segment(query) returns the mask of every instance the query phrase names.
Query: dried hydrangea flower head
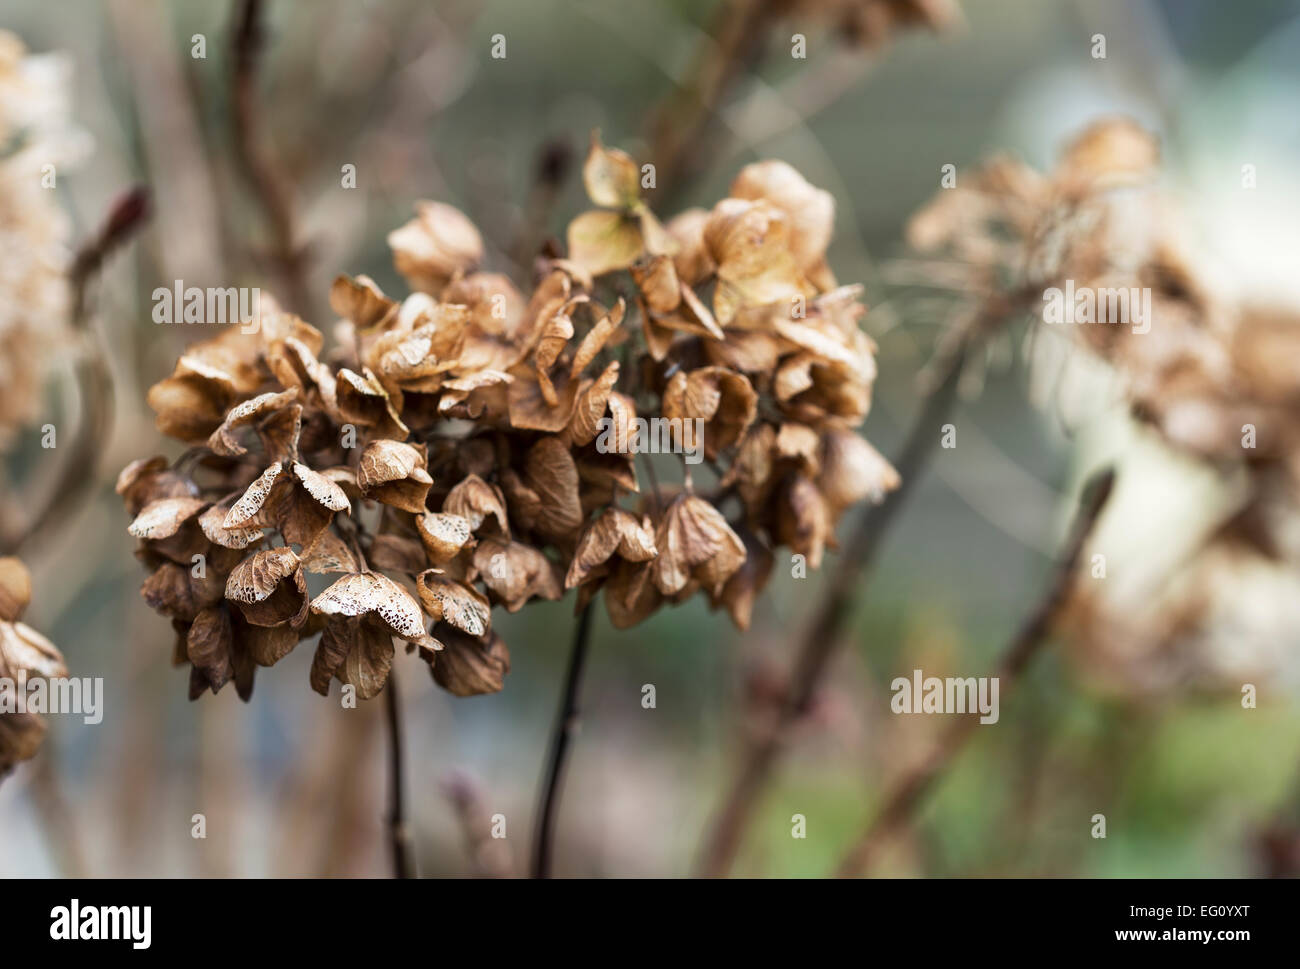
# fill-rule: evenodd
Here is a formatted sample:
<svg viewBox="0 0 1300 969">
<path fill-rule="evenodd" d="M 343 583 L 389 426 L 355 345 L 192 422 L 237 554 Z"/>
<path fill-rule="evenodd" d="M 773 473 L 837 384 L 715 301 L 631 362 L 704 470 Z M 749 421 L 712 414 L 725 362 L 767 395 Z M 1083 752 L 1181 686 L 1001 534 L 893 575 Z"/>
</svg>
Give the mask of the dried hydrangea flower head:
<svg viewBox="0 0 1300 969">
<path fill-rule="evenodd" d="M 1096 294 L 1127 293 L 1149 301 L 1139 319 L 1051 328 L 1045 316 L 1028 327 L 1033 374 L 1064 411 L 1093 410 L 1116 396 L 1172 450 L 1201 459 L 1211 479 L 1227 469 L 1238 472 L 1219 500 L 1179 510 L 1164 526 L 1201 539 L 1172 565 L 1144 552 L 1127 568 L 1128 582 L 1080 585 L 1074 597 L 1068 637 L 1094 673 L 1130 689 L 1158 689 L 1187 682 L 1228 683 L 1279 668 L 1277 644 L 1287 639 L 1300 545 L 1286 537 L 1300 533 L 1300 436 L 1296 433 L 1300 387 L 1292 361 L 1300 349 L 1300 313 L 1291 308 L 1238 305 L 1209 286 L 1206 266 L 1191 257 L 1178 209 L 1156 183 L 1160 152 L 1154 136 L 1129 120 L 1115 119 L 1092 124 L 1068 144 L 1054 170 L 1043 174 L 1013 159 L 997 158 L 939 194 L 908 226 L 914 248 L 950 259 L 943 267 L 970 303 L 1000 292 L 1021 291 L 1033 302 L 1054 288 Z M 1152 446 L 1144 459 L 1144 479 L 1175 458 Z M 1153 535 L 1152 508 L 1144 507 L 1134 534 Z M 1190 488 L 1185 465 L 1169 481 Z M 1125 514 L 1124 492 L 1110 514 Z M 1066 388 L 1073 388 L 1077 401 L 1064 399 Z"/>
<path fill-rule="evenodd" d="M 43 636 L 20 621 L 31 599 L 31 577 L 24 565 L 17 557 L 0 558 L 0 679 L 6 692 L 23 689 L 27 678 L 55 679 L 68 676 L 63 658 L 58 649 Z M 39 713 L 7 709 L 0 712 L 0 779 L 18 763 L 35 756 L 45 733 L 45 724 Z"/>
<path fill-rule="evenodd" d="M 84 154 L 83 140 L 68 122 L 68 80 L 66 64 L 55 55 L 30 55 L 16 36 L 0 29 L 0 439 L 32 418 L 38 405 L 45 364 L 68 309 L 66 271 L 70 263 L 70 222 L 56 203 L 56 194 L 48 189 L 50 173 L 60 174 Z"/>
<path fill-rule="evenodd" d="M 149 576 L 142 593 L 178 630 L 176 660 L 191 667 L 191 696 L 230 682 L 247 698 L 256 667 L 273 665 L 300 641 L 319 635 L 310 683 L 323 694 L 335 678 L 369 698 L 384 686 L 399 638 L 431 668 L 434 680 L 456 696 L 500 690 L 510 654 L 491 624 L 494 605 L 515 613 L 533 599 L 556 600 L 575 587 L 582 607 L 601 591 L 614 624 L 626 627 L 699 592 L 745 627 L 781 543 L 818 565 L 841 513 L 864 498 L 879 499 L 899 482 L 895 471 L 855 430 L 867 414 L 875 372 L 873 343 L 861 329 L 860 287 L 838 286 L 825 260 L 835 215 L 833 199 L 780 161 L 751 164 L 713 211 L 690 211 L 662 224 L 642 197 L 638 164 L 594 137 L 582 175 L 594 208 L 572 220 L 567 254 L 539 258 L 530 293 L 482 267 L 483 239 L 465 216 L 444 203 L 420 202 L 415 219 L 389 235 L 395 265 L 414 291 L 399 302 L 365 276 L 337 278 L 330 292 L 339 349 L 324 357 L 321 331 L 265 300 L 256 333 L 233 330 L 193 346 L 148 394 L 161 431 L 193 446 L 173 464 L 157 457 L 132 463 L 118 481 Z M 677 429 L 665 442 L 686 447 L 685 427 L 699 428 L 697 457 L 715 470 L 716 487 L 705 495 L 687 474 L 682 486 L 642 492 L 636 461 L 650 418 Z M 308 592 L 315 573 L 338 576 L 323 592 Z"/>
</svg>

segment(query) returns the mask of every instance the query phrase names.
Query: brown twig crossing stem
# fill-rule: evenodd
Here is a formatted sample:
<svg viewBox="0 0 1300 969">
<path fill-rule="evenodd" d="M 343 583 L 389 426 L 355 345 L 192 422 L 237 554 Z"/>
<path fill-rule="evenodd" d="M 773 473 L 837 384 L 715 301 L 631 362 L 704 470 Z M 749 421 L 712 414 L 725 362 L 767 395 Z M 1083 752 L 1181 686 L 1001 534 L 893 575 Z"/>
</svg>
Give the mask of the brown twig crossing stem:
<svg viewBox="0 0 1300 969">
<path fill-rule="evenodd" d="M 552 731 L 534 838 L 534 847 L 530 871 L 533 878 L 551 878 L 555 822 L 561 795 L 563 774 L 569 748 L 578 731 L 580 723 L 579 696 L 589 643 L 592 607 L 589 603 L 579 614 L 559 712 Z"/>
<path fill-rule="evenodd" d="M 126 243 L 147 220 L 150 207 L 148 190 L 137 185 L 117 197 L 96 233 L 78 249 L 68 276 L 71 305 L 69 324 L 79 349 L 75 369 L 80 411 L 77 428 L 60 474 L 48 492 L 48 498 L 32 518 L 15 534 L 3 536 L 3 554 L 17 554 L 36 539 L 57 532 L 70 515 L 82 509 L 84 493 L 95 484 L 94 469 L 113 422 L 113 384 L 105 353 L 99 347 L 91 327 L 90 289 L 110 254 Z"/>
<path fill-rule="evenodd" d="M 754 738 L 745 753 L 739 771 L 709 829 L 697 866 L 701 875 L 724 876 L 734 862 L 757 799 L 773 769 L 789 727 L 806 712 L 820 678 L 834 652 L 859 579 L 869 567 L 890 524 L 894 521 L 921 475 L 925 462 L 940 437 L 939 428 L 953 407 L 967 350 L 960 348 L 948 359 L 943 379 L 927 399 L 920 415 L 913 425 L 896 466 L 901 478 L 901 486 L 880 505 L 864 513 L 828 580 L 828 589 L 804 635 L 784 699 L 772 723 Z"/>
<path fill-rule="evenodd" d="M 231 79 L 234 143 L 237 160 L 249 182 L 268 221 L 271 237 L 271 256 L 284 287 L 289 310 L 313 319 L 311 291 L 307 276 L 307 252 L 296 237 L 296 218 L 291 182 L 265 145 L 259 125 L 258 71 L 264 39 L 261 0 L 240 0 L 231 40 L 233 68 Z"/>
<path fill-rule="evenodd" d="M 1026 618 L 1004 654 L 995 673 L 1000 683 L 1002 696 L 1017 683 L 1030 661 L 1045 643 L 1073 585 L 1082 551 L 1113 489 L 1115 474 L 1109 467 L 1093 477 L 1085 488 L 1063 552 L 1042 597 Z M 910 818 L 941 775 L 964 746 L 978 722 L 978 715 L 964 716 L 945 731 L 931 754 L 906 773 L 885 798 L 884 804 L 840 863 L 836 874 L 842 877 L 858 875 L 865 872 L 886 840 Z"/>
</svg>

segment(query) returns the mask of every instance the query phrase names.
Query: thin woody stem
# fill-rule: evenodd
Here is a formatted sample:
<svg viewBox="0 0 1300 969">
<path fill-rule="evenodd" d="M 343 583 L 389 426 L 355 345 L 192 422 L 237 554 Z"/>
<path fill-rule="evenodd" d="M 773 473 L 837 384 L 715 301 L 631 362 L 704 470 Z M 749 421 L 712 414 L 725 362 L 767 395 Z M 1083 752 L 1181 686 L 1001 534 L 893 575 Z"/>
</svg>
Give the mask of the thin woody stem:
<svg viewBox="0 0 1300 969">
<path fill-rule="evenodd" d="M 389 831 L 395 878 L 404 879 L 417 877 L 413 843 L 407 825 L 404 808 L 405 792 L 404 740 L 401 724 L 401 712 L 396 670 L 392 668 L 384 692 L 390 756 Z"/>
<path fill-rule="evenodd" d="M 896 466 L 901 478 L 900 486 L 879 506 L 864 513 L 829 578 L 828 589 L 803 638 L 789 686 L 773 723 L 755 738 L 743 756 L 742 764 L 707 834 L 698 863 L 698 871 L 705 876 L 723 876 L 733 864 L 758 797 L 774 767 L 789 727 L 807 711 L 817 685 L 834 652 L 860 577 L 869 568 L 885 534 L 910 495 L 939 436 L 937 430 L 952 409 L 966 355 L 966 349 L 958 349 L 949 360 L 943 380 L 929 398 L 911 430 Z"/>
<path fill-rule="evenodd" d="M 955 338 L 936 353 L 938 375 L 895 463 L 902 483 L 882 504 L 865 512 L 845 545 L 834 570 L 827 581 L 827 590 L 803 636 L 784 699 L 771 722 L 753 737 L 742 757 L 742 764 L 705 835 L 697 863 L 700 875 L 722 876 L 731 869 L 761 793 L 774 768 L 790 728 L 807 712 L 818 684 L 840 642 L 842 628 L 856 598 L 860 598 L 859 581 L 870 568 L 886 534 L 917 484 L 940 435 L 938 431 L 953 409 L 966 362 L 989 334 L 1005 324 L 1033 297 L 1029 289 L 1016 289 L 1006 292 L 992 291 L 972 319 L 953 334 Z"/>
<path fill-rule="evenodd" d="M 533 878 L 551 878 L 555 821 L 559 805 L 562 781 L 568 750 L 578 731 L 580 723 L 579 694 L 589 645 L 592 608 L 590 602 L 579 614 L 559 712 L 552 730 L 548 756 L 548 764 L 542 789 L 538 818 L 535 830 L 531 874 Z"/>
<path fill-rule="evenodd" d="M 656 167 L 658 196 L 665 204 L 673 199 L 690 168 L 692 155 L 699 152 L 701 138 L 734 82 L 762 53 L 764 36 L 771 23 L 774 4 L 769 0 L 724 0 L 719 6 L 710 30 L 711 41 L 698 51 L 689 75 L 677 89 L 656 106 L 648 127 L 650 156 Z"/>
<path fill-rule="evenodd" d="M 1113 489 L 1115 472 L 1107 468 L 1091 479 L 1085 488 L 1066 545 L 1042 598 L 1026 618 L 998 664 L 995 676 L 1005 689 L 1016 685 L 1030 661 L 1044 645 L 1072 588 L 1082 551 Z M 885 799 L 884 804 L 840 863 L 836 874 L 842 877 L 859 875 L 865 872 L 891 834 L 903 827 L 947 768 L 962 749 L 979 721 L 977 715 L 968 715 L 952 724 L 931 754 L 905 774 Z"/>
<path fill-rule="evenodd" d="M 264 38 L 261 0 L 240 0 L 231 40 L 233 68 L 231 79 L 234 143 L 237 160 L 249 182 L 269 224 L 273 261 L 285 288 L 290 310 L 309 318 L 313 315 L 311 292 L 307 277 L 307 255 L 296 237 L 296 218 L 290 178 L 283 172 L 273 154 L 266 149 L 259 126 L 257 78 Z"/>
<path fill-rule="evenodd" d="M 106 356 L 98 345 L 90 323 L 90 286 L 100 274 L 109 255 L 126 243 L 147 220 L 150 208 L 148 191 L 139 185 L 118 196 L 98 230 L 77 252 L 68 276 L 71 304 L 69 324 L 80 351 L 75 367 L 80 414 L 75 435 L 60 475 L 48 492 L 49 497 L 33 517 L 15 534 L 5 536 L 0 543 L 4 554 L 17 554 L 36 539 L 58 532 L 69 516 L 82 508 L 85 491 L 95 484 L 94 470 L 101 449 L 113 426 L 113 383 Z"/>
</svg>

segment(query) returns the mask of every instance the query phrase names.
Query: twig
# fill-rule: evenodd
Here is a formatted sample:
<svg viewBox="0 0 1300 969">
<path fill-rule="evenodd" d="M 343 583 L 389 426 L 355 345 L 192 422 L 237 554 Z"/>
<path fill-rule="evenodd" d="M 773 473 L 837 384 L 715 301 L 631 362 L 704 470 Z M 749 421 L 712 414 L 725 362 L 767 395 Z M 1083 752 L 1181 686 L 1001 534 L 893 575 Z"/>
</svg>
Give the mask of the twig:
<svg viewBox="0 0 1300 969">
<path fill-rule="evenodd" d="M 237 159 L 252 187 L 269 223 L 275 267 L 287 291 L 288 309 L 311 319 L 312 313 L 311 291 L 307 279 L 307 253 L 296 238 L 294 206 L 290 181 L 281 171 L 275 159 L 259 138 L 257 76 L 264 37 L 261 0 L 241 0 L 231 41 L 233 68 L 231 82 L 234 140 Z"/>
<path fill-rule="evenodd" d="M 835 649 L 861 574 L 869 568 L 883 537 L 917 483 L 930 452 L 939 438 L 938 429 L 952 408 L 967 352 L 963 347 L 950 358 L 944 379 L 930 396 L 910 432 L 896 466 L 902 484 L 881 505 L 864 513 L 828 580 L 828 590 L 804 636 L 784 702 L 777 711 L 774 722 L 755 737 L 709 831 L 698 864 L 699 873 L 713 877 L 725 874 L 733 863 L 758 796 L 774 766 L 788 728 L 806 713 L 817 685 Z"/>
<path fill-rule="evenodd" d="M 569 142 L 561 138 L 550 138 L 542 145 L 537 154 L 534 166 L 533 179 L 524 211 L 524 218 L 511 251 L 512 259 L 520 267 L 524 279 L 530 278 L 534 258 L 547 234 L 546 229 L 556 202 L 573 163 L 573 152 Z"/>
<path fill-rule="evenodd" d="M 1000 693 L 1005 696 L 1007 687 L 1014 687 L 1030 661 L 1044 644 L 1071 590 L 1082 551 L 1113 489 L 1116 473 L 1108 467 L 1093 477 L 1085 487 L 1066 545 L 1042 598 L 1026 619 L 1003 655 L 995 674 L 1003 688 Z M 904 775 L 859 839 L 841 861 L 836 874 L 842 877 L 861 874 L 869 865 L 882 843 L 912 815 L 934 783 L 962 748 L 979 721 L 977 715 L 968 715 L 952 724 L 930 756 Z"/>
<path fill-rule="evenodd" d="M 699 151 L 701 139 L 731 86 L 761 54 L 764 38 L 773 13 L 771 0 L 723 0 L 719 5 L 710 32 L 712 41 L 697 52 L 689 76 L 653 110 L 648 127 L 648 139 L 651 145 L 650 156 L 656 167 L 656 182 L 661 208 L 668 209 L 682 177 L 688 173 L 692 154 Z"/>
<path fill-rule="evenodd" d="M 954 406 L 966 362 L 992 331 L 1005 324 L 1032 295 L 1027 291 L 991 292 L 979 309 L 936 353 L 932 366 L 941 377 L 936 381 L 926 373 L 927 396 L 923 409 L 911 428 L 896 466 L 902 484 L 880 505 L 865 512 L 847 542 L 827 585 L 827 591 L 804 634 L 784 700 L 771 723 L 753 737 L 738 772 L 706 834 L 697 865 L 700 874 L 719 877 L 731 869 L 759 795 L 776 762 L 787 732 L 808 710 L 816 688 L 835 651 L 862 575 L 868 571 L 882 540 L 920 478 L 932 450 L 940 440 L 939 429 Z"/>
<path fill-rule="evenodd" d="M 549 746 L 548 761 L 535 831 L 531 874 L 533 878 L 551 878 L 555 818 L 559 804 L 562 777 L 568 749 L 580 726 L 579 697 L 582 676 L 589 644 L 592 610 L 590 602 L 579 614 L 560 709 L 553 728 Z"/>
<path fill-rule="evenodd" d="M 86 492 L 95 485 L 94 468 L 113 421 L 113 384 L 106 357 L 98 345 L 90 325 L 88 292 L 93 280 L 100 273 L 108 256 L 123 244 L 142 226 L 149 214 L 149 196 L 147 190 L 137 185 L 115 200 L 99 230 L 77 251 L 68 278 L 71 295 L 70 327 L 78 343 L 79 354 L 75 369 L 80 412 L 76 433 L 58 478 L 48 490 L 48 499 L 38 512 L 14 535 L 4 536 L 3 554 L 18 554 L 32 539 L 57 532 L 70 515 L 82 509 Z"/>
<path fill-rule="evenodd" d="M 391 669 L 384 692 L 388 734 L 390 742 L 390 801 L 389 832 L 392 851 L 395 878 L 404 879 L 416 877 L 416 866 L 413 845 L 404 812 L 405 786 L 404 747 L 396 669 Z"/>
</svg>

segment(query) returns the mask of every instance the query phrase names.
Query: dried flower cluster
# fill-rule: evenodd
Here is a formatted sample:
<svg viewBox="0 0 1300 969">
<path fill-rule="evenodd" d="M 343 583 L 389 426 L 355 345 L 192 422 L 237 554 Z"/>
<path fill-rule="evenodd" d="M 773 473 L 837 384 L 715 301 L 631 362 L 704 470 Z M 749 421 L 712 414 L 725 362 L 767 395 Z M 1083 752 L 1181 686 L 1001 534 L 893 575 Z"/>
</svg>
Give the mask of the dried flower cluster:
<svg viewBox="0 0 1300 969">
<path fill-rule="evenodd" d="M 192 696 L 232 680 L 247 698 L 256 666 L 271 666 L 303 639 L 320 634 L 310 681 L 323 694 L 334 677 L 368 698 L 383 688 L 398 637 L 430 664 L 435 681 L 458 696 L 499 690 L 510 661 L 505 644 L 492 628 L 492 605 L 516 612 L 532 599 L 554 600 L 576 587 L 582 607 L 602 588 L 611 621 L 624 628 L 700 591 L 744 628 L 781 543 L 818 565 L 842 511 L 866 497 L 878 499 L 899 482 L 891 466 L 853 430 L 868 413 L 875 347 L 861 329 L 860 287 L 838 287 L 825 261 L 834 215 L 834 201 L 780 161 L 749 165 L 713 210 L 691 210 L 662 225 L 641 197 L 639 166 L 594 138 L 582 174 L 594 208 L 569 224 L 567 253 L 538 257 L 534 290 L 526 297 L 506 277 L 478 269 L 485 248 L 476 227 L 452 206 L 422 201 L 413 220 L 389 235 L 396 267 L 415 291 L 398 303 L 366 277 L 338 277 L 331 291 L 338 347 L 323 359 L 321 332 L 291 314 L 264 307 L 257 334 L 233 330 L 194 346 L 148 395 L 161 431 L 194 446 L 172 465 L 160 457 L 133 462 L 118 479 L 149 576 L 142 593 L 177 629 L 176 661 L 190 663 Z M 701 423 L 703 449 L 718 480 L 706 495 L 687 476 L 682 488 L 643 491 L 635 463 L 640 415 Z M 313 573 L 339 576 L 313 599 L 306 584 Z M 625 447 L 602 446 L 601 428 L 612 430 Z"/>
<path fill-rule="evenodd" d="M 54 55 L 30 56 L 17 36 L 0 29 L 0 441 L 16 428 L 31 420 L 40 401 L 40 389 L 46 361 L 66 314 L 68 249 L 71 227 L 48 181 L 82 154 L 79 136 L 68 125 L 65 64 Z"/>
<path fill-rule="evenodd" d="M 1178 209 L 1156 186 L 1160 151 L 1154 136 L 1128 120 L 1110 120 L 1091 125 L 1067 147 L 1055 169 L 1045 175 L 1014 159 L 995 158 L 919 212 L 909 227 L 909 242 L 924 252 L 941 252 L 958 265 L 961 285 L 982 297 L 995 290 L 1022 289 L 1028 298 L 1070 280 L 1077 289 L 1147 291 L 1151 295 L 1150 328 L 1108 324 L 1067 326 L 1067 358 L 1081 348 L 1118 378 L 1130 411 L 1170 446 L 1220 471 L 1244 471 L 1236 495 L 1205 501 L 1180 523 L 1180 531 L 1201 536 L 1182 560 L 1121 583 L 1093 583 L 1077 594 L 1068 626 L 1078 651 L 1117 682 L 1143 689 L 1256 675 L 1278 666 L 1297 615 L 1293 605 L 1300 586 L 1300 531 L 1300 377 L 1293 363 L 1300 351 L 1300 314 L 1291 309 L 1238 304 L 1217 294 L 1205 270 L 1187 254 Z M 1061 355 L 1034 322 L 1035 365 L 1058 394 L 1063 384 Z M 1097 381 L 1080 381 L 1084 407 L 1097 407 Z"/>
<path fill-rule="evenodd" d="M 43 636 L 20 621 L 31 599 L 31 577 L 24 565 L 17 557 L 0 558 L 0 690 L 24 690 L 27 678 L 53 679 L 67 676 L 67 672 L 60 651 Z M 46 727 L 40 714 L 24 710 L 0 710 L 0 778 L 18 763 L 34 756 L 43 740 Z"/>
</svg>

